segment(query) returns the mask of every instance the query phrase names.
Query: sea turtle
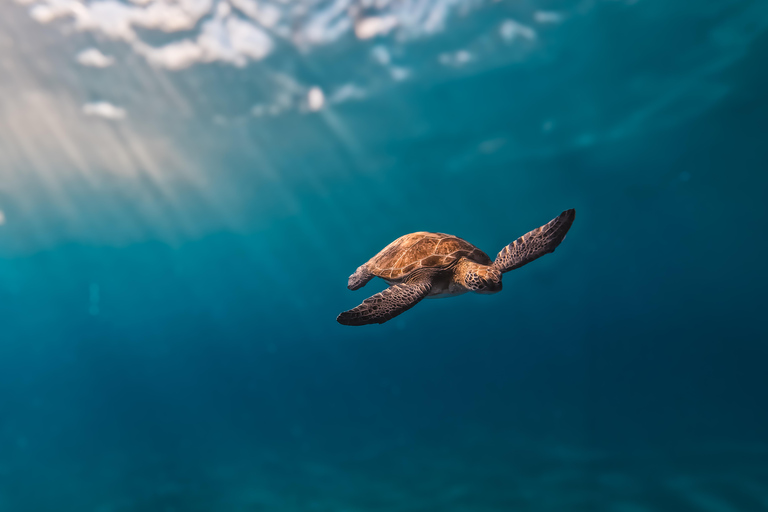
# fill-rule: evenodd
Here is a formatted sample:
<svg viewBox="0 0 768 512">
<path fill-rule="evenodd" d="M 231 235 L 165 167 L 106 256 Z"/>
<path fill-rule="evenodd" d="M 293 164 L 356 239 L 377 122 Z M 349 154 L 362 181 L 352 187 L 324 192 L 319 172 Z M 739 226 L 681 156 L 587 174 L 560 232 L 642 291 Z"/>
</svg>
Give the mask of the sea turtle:
<svg viewBox="0 0 768 512">
<path fill-rule="evenodd" d="M 436 298 L 459 295 L 470 291 L 485 294 L 498 293 L 502 288 L 502 274 L 522 266 L 556 249 L 565 237 L 575 218 L 575 209 L 565 211 L 548 223 L 524 235 L 500 251 L 493 263 L 487 254 L 461 238 L 441 233 L 418 232 L 405 235 L 397 239 L 360 267 L 349 277 L 348 288 L 354 290 L 361 288 L 374 277 L 381 277 L 391 286 L 365 300 L 358 306 L 339 315 L 336 321 L 345 325 L 361 325 L 385 322 L 409 309 L 425 298 Z"/>
</svg>

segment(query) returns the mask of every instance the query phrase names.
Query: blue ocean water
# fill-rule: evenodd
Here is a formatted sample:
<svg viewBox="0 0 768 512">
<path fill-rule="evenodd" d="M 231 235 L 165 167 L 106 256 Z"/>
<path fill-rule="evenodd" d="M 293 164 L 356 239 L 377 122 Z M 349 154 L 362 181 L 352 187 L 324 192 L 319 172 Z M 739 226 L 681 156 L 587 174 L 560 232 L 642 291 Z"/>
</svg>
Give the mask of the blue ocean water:
<svg viewBox="0 0 768 512">
<path fill-rule="evenodd" d="M 0 4 L 0 512 L 459 511 L 768 511 L 768 330 L 762 316 L 765 308 L 768 195 L 768 5 L 757 0 L 574 0 L 377 2 L 144 2 L 35 0 Z M 491 254 L 569 207 L 578 211 L 574 225 L 557 251 L 505 276 L 503 293 L 426 301 L 382 326 L 344 327 L 335 316 L 386 286 L 380 279 L 352 293 L 346 279 L 361 264 L 401 234 L 422 230 L 454 233 Z"/>
</svg>

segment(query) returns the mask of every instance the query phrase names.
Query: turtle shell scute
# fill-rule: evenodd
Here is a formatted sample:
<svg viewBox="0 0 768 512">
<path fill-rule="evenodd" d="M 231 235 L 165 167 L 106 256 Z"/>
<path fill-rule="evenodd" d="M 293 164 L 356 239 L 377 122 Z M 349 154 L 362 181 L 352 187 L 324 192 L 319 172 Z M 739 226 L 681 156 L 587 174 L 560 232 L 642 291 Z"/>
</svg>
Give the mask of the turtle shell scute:
<svg viewBox="0 0 768 512">
<path fill-rule="evenodd" d="M 441 233 L 418 232 L 402 236 L 390 244 L 368 262 L 369 269 L 373 274 L 386 279 L 395 280 L 403 278 L 419 268 L 446 268 L 459 259 L 464 257 L 481 264 L 491 265 L 491 260 L 484 252 L 464 240 L 454 236 Z"/>
</svg>

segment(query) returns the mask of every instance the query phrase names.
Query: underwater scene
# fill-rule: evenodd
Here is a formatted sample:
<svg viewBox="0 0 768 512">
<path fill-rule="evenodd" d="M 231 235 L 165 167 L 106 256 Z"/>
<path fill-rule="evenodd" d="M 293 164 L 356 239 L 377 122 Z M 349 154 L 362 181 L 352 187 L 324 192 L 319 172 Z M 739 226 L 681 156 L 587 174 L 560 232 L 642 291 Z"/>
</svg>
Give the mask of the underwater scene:
<svg viewBox="0 0 768 512">
<path fill-rule="evenodd" d="M 768 264 L 768 2 L 758 0 L 0 0 L 0 512 L 768 512 Z"/>
</svg>

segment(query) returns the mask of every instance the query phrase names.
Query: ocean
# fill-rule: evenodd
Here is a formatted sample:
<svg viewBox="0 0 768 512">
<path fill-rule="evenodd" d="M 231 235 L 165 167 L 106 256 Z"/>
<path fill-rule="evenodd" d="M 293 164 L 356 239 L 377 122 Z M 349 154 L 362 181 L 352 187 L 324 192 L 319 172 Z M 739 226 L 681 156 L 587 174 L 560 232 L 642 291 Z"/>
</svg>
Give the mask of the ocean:
<svg viewBox="0 0 768 512">
<path fill-rule="evenodd" d="M 4 0 L 0 5 L 0 512 L 418 512 L 760 512 L 768 509 L 768 329 L 765 322 L 768 236 L 768 4 L 757 0 L 378 0 L 133 0 Z M 335 317 L 388 286 L 380 278 L 352 293 L 347 277 L 396 237 L 415 231 L 434 231 L 460 236 L 494 257 L 504 246 L 573 207 L 577 218 L 558 250 L 505 275 L 502 293 L 427 300 L 383 325 L 342 326 Z"/>
</svg>

